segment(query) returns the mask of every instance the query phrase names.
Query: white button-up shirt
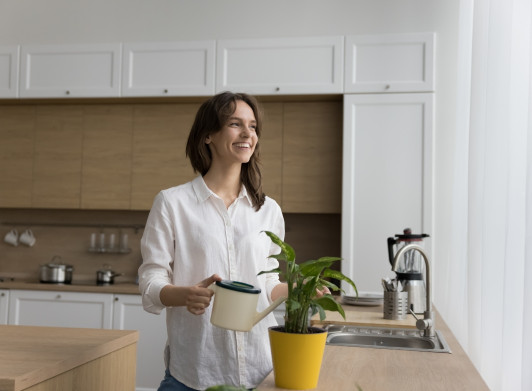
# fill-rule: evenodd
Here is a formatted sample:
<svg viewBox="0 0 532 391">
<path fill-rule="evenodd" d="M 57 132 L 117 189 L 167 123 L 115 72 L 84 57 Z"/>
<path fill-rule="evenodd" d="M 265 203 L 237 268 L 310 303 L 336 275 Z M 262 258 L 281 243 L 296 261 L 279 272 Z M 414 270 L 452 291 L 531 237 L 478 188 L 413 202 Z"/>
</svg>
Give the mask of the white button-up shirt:
<svg viewBox="0 0 532 391">
<path fill-rule="evenodd" d="M 278 274 L 272 273 L 256 276 L 260 271 L 278 268 L 278 261 L 267 257 L 280 251 L 262 231 L 269 230 L 284 239 L 284 221 L 280 206 L 268 196 L 259 212 L 254 209 L 244 186 L 235 202 L 227 208 L 222 200 L 207 187 L 202 177 L 198 177 L 191 182 L 162 191 L 157 195 L 149 215 L 141 242 L 143 262 L 139 269 L 139 283 L 145 311 L 158 314 L 165 308 L 160 299 L 160 291 L 165 285 L 187 286 L 194 285 L 215 273 L 224 279 L 245 282 L 261 289 L 257 310 L 261 311 L 270 304 L 272 288 L 279 283 Z M 168 339 L 165 358 L 171 375 L 191 388 L 202 390 L 210 386 L 221 384 L 242 385 L 248 388 L 256 387 L 272 369 L 267 327 L 278 325 L 272 313 L 255 325 L 250 332 L 237 332 L 216 327 L 210 323 L 211 305 L 203 315 L 193 315 L 184 307 L 166 307 Z"/>
</svg>

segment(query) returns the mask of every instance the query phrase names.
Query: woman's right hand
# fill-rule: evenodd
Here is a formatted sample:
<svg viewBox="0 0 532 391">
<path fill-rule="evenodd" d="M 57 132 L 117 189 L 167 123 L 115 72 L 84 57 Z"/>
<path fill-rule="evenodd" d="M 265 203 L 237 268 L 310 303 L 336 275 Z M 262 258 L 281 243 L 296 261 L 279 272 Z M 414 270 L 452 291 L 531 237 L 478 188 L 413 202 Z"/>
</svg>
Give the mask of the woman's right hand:
<svg viewBox="0 0 532 391">
<path fill-rule="evenodd" d="M 209 289 L 209 286 L 217 281 L 221 281 L 223 279 L 216 274 L 214 274 L 195 285 L 190 287 L 186 290 L 185 301 L 185 305 L 188 311 L 196 315 L 200 315 L 204 313 L 206 308 L 210 305 L 211 299 L 214 293 L 213 290 Z"/>
</svg>

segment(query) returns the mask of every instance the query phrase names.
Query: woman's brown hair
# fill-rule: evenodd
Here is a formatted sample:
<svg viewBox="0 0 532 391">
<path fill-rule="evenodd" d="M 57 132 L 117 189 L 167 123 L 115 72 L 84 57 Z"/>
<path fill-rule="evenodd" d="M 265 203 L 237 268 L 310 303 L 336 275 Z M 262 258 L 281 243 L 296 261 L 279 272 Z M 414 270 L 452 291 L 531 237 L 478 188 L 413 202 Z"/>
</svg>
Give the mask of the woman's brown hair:
<svg viewBox="0 0 532 391">
<path fill-rule="evenodd" d="M 242 101 L 248 104 L 252 110 L 254 114 L 256 122 L 256 130 L 257 137 L 260 141 L 262 126 L 262 114 L 257 101 L 253 96 L 242 93 L 223 92 L 214 96 L 202 104 L 197 113 L 189 135 L 186 147 L 186 154 L 189 158 L 195 172 L 205 175 L 211 166 L 212 158 L 210 150 L 205 142 L 208 136 L 221 130 L 223 126 L 234 112 L 238 101 Z M 255 209 L 259 210 L 264 203 L 265 199 L 265 195 L 262 189 L 262 177 L 260 169 L 260 142 L 257 142 L 255 150 L 248 163 L 242 164 L 241 175 L 240 173 L 241 180 L 246 189 Z"/>
</svg>

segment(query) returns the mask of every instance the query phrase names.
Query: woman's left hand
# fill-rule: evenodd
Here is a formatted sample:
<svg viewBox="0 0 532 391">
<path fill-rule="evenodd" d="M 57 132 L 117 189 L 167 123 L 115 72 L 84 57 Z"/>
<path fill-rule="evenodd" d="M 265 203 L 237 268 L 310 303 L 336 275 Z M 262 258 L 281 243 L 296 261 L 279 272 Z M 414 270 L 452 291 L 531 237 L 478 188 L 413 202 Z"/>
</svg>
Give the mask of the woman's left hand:
<svg viewBox="0 0 532 391">
<path fill-rule="evenodd" d="M 331 294 L 330 290 L 326 287 L 322 287 L 322 289 L 316 289 L 316 297 L 319 298 L 326 294 Z"/>
</svg>

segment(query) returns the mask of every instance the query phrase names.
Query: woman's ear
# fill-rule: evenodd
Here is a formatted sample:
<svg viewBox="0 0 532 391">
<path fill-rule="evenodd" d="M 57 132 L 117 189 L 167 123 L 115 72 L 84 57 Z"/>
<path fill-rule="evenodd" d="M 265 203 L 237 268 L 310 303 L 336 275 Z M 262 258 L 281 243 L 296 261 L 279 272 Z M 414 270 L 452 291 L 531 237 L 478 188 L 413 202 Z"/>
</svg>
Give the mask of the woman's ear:
<svg viewBox="0 0 532 391">
<path fill-rule="evenodd" d="M 211 141 L 210 136 L 207 136 L 205 139 L 205 144 L 210 144 Z"/>
</svg>

